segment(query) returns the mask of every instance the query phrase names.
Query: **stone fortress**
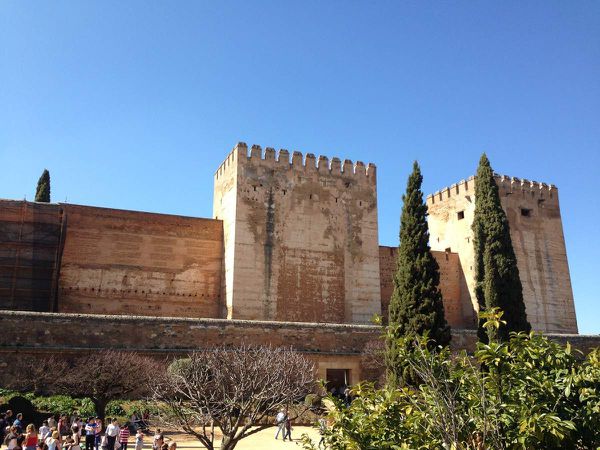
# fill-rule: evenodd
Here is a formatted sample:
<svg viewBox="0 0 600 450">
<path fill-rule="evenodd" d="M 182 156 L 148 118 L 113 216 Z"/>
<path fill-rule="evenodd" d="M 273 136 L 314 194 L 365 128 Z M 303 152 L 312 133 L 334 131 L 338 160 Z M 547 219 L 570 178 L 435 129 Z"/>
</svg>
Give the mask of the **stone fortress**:
<svg viewBox="0 0 600 450">
<path fill-rule="evenodd" d="M 396 248 L 379 246 L 377 214 L 377 173 L 375 165 L 326 157 L 251 146 L 239 142 L 214 174 L 213 219 L 196 218 L 65 204 L 49 204 L 7 200 L 0 200 L 0 310 L 0 325 L 5 331 L 0 352 L 48 352 L 55 348 L 127 348 L 143 351 L 182 352 L 211 343 L 255 342 L 291 345 L 314 357 L 322 378 L 344 377 L 350 383 L 365 376 L 359 356 L 367 341 L 377 338 L 380 328 L 369 324 L 374 314 L 385 314 L 393 288 Z M 577 325 L 557 192 L 552 185 L 499 176 L 497 180 L 503 205 L 509 220 L 529 319 L 534 329 L 548 333 L 577 334 Z M 473 253 L 471 226 L 474 207 L 474 179 L 470 178 L 427 197 L 432 251 L 440 267 L 440 288 L 443 294 L 447 320 L 454 329 L 453 345 L 468 347 L 474 338 L 476 301 L 473 294 Z M 19 330 L 19 324 L 26 322 L 36 331 L 31 335 Z M 63 327 L 78 329 L 76 337 L 64 333 Z"/>
</svg>

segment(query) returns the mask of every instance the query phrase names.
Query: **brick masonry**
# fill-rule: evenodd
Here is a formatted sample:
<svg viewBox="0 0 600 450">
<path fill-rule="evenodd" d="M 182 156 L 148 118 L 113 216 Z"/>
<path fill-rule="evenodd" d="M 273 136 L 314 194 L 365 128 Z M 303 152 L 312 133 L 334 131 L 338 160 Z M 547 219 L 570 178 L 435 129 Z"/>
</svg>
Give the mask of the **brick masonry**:
<svg viewBox="0 0 600 450">
<path fill-rule="evenodd" d="M 74 205 L 62 205 L 67 221 L 60 271 L 58 312 L 197 317 L 219 317 L 222 261 L 222 222 L 215 220 Z"/>
<path fill-rule="evenodd" d="M 3 311 L 0 317 L 0 368 L 17 354 L 38 356 L 52 354 L 87 352 L 108 348 L 134 351 L 169 358 L 182 355 L 197 349 L 209 348 L 215 345 L 233 345 L 245 343 L 292 347 L 314 359 L 319 377 L 325 378 L 327 368 L 350 368 L 351 382 L 356 382 L 367 377 L 368 370 L 363 366 L 362 352 L 369 342 L 377 341 L 382 331 L 380 327 L 371 325 L 306 323 L 217 319 L 197 319 L 158 317 L 44 313 L 17 311 Z M 585 352 L 600 345 L 600 336 L 568 335 L 547 335 L 552 339 L 562 343 L 569 342 L 575 347 Z M 452 348 L 474 351 L 477 338 L 475 330 L 452 329 Z"/>
<path fill-rule="evenodd" d="M 463 297 L 462 292 L 465 288 L 466 283 L 460 263 L 459 254 L 443 251 L 431 251 L 439 266 L 440 282 L 439 287 L 443 297 L 446 319 L 452 328 L 465 328 L 474 327 L 476 314 L 469 299 Z M 397 247 L 379 246 L 380 258 L 380 273 L 381 287 L 382 315 L 385 321 L 387 317 L 389 303 L 394 289 L 393 278 L 396 269 Z"/>
</svg>

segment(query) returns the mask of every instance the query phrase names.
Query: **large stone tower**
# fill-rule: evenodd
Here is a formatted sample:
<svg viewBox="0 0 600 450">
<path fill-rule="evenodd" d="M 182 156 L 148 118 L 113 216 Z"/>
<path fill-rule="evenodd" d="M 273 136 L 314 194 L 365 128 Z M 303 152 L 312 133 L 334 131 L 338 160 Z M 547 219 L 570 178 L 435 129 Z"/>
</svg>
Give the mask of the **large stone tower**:
<svg viewBox="0 0 600 450">
<path fill-rule="evenodd" d="M 215 174 L 213 217 L 223 221 L 224 237 L 224 258 L 223 297 L 227 318 L 340 323 L 367 323 L 373 315 L 381 312 L 376 181 L 375 166 L 334 158 L 330 161 L 321 155 L 317 161 L 314 155 L 294 152 L 291 160 L 287 150 L 262 149 L 253 145 L 249 156 L 246 144 L 239 142 Z"/>
<path fill-rule="evenodd" d="M 556 186 L 503 176 L 496 176 L 501 202 L 509 221 L 511 235 L 522 283 L 527 315 L 534 330 L 559 333 L 577 333 L 577 323 L 558 198 Z M 433 250 L 445 250 L 459 253 L 466 288 L 461 290 L 462 303 L 470 301 L 477 308 L 474 290 L 474 257 L 472 225 L 474 210 L 474 176 L 427 197 L 431 246 Z"/>
</svg>

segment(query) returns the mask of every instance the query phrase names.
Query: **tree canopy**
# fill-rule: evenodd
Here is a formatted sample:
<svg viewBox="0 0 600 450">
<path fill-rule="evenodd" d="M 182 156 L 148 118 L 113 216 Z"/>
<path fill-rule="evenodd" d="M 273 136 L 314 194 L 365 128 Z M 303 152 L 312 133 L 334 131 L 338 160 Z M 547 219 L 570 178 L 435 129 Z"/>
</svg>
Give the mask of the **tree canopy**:
<svg viewBox="0 0 600 450">
<path fill-rule="evenodd" d="M 418 164 L 415 160 L 412 172 L 408 179 L 406 192 L 403 196 L 403 205 L 401 217 L 400 236 L 396 271 L 394 277 L 394 290 L 390 301 L 387 334 L 386 364 L 388 369 L 388 376 L 397 381 L 403 377 L 404 365 L 398 358 L 398 339 L 407 336 L 420 336 L 427 334 L 432 345 L 447 346 L 450 340 L 450 328 L 446 321 L 442 296 L 439 287 L 439 267 L 432 255 L 429 243 L 429 232 L 427 220 L 427 207 L 423 200 L 421 186 L 423 178 Z"/>
<path fill-rule="evenodd" d="M 475 183 L 475 205 L 474 218 L 472 226 L 475 261 L 475 291 L 480 311 L 489 310 L 493 308 L 500 308 L 504 313 L 504 323 L 497 331 L 500 338 L 506 340 L 511 331 L 520 331 L 529 332 L 531 327 L 527 319 L 519 272 L 510 234 L 509 223 L 501 204 L 498 187 L 496 183 L 489 159 L 484 153 L 480 160 Z M 480 320 L 478 333 L 481 340 L 485 342 L 489 337 L 483 326 L 484 320 Z"/>
<path fill-rule="evenodd" d="M 50 175 L 48 170 L 44 168 L 44 170 L 38 181 L 35 198 L 35 202 L 43 202 L 50 203 Z"/>
</svg>

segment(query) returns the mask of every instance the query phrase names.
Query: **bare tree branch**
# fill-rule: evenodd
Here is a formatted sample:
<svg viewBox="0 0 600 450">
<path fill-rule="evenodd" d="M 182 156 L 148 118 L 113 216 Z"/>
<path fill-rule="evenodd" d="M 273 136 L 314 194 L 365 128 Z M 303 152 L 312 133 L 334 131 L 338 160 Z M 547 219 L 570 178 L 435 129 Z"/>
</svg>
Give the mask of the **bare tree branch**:
<svg viewBox="0 0 600 450">
<path fill-rule="evenodd" d="M 279 409 L 288 407 L 300 401 L 316 388 L 313 364 L 300 354 L 288 348 L 259 347 L 243 345 L 232 349 L 223 347 L 191 353 L 188 358 L 174 362 L 164 375 L 156 378 L 153 384 L 153 396 L 164 408 L 162 420 L 166 420 L 194 436 L 209 450 L 214 449 L 214 425 L 221 430 L 223 437 L 220 449 L 231 450 L 242 439 L 271 426 L 265 419 L 276 414 Z"/>
</svg>

